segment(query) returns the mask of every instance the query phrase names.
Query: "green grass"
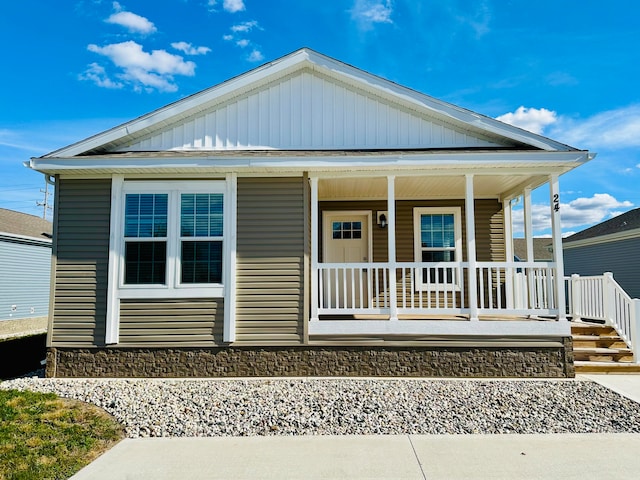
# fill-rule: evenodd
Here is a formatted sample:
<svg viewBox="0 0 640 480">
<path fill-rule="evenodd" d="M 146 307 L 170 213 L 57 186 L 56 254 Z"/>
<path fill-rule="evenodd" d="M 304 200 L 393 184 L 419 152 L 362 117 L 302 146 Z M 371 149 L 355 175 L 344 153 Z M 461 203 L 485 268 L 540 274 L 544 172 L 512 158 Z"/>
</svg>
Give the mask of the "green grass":
<svg viewBox="0 0 640 480">
<path fill-rule="evenodd" d="M 11 390 L 0 390 L 0 479 L 67 479 L 124 437 L 123 427 L 104 411 L 95 406 L 78 401 L 60 398 L 55 395 Z"/>
</svg>

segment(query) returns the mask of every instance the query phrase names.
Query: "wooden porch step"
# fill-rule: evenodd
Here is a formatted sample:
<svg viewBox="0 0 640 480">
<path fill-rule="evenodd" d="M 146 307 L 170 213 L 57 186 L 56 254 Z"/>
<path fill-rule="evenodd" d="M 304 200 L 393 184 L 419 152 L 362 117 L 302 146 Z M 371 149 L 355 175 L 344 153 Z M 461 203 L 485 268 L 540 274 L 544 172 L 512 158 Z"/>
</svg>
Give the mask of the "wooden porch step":
<svg viewBox="0 0 640 480">
<path fill-rule="evenodd" d="M 575 361 L 574 364 L 576 373 L 621 374 L 640 374 L 640 364 L 627 363 L 607 362 L 581 361 Z"/>
</svg>

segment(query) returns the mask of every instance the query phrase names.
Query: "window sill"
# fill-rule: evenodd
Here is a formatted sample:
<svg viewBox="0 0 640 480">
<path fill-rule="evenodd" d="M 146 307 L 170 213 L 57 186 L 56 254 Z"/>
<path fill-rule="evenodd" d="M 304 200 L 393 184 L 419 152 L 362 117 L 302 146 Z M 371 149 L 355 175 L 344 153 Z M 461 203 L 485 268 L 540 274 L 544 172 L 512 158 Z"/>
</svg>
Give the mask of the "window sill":
<svg viewBox="0 0 640 480">
<path fill-rule="evenodd" d="M 155 287 L 133 288 L 121 287 L 118 291 L 118 297 L 121 299 L 161 299 L 184 298 L 220 298 L 224 297 L 224 286 L 202 286 L 204 287 L 188 288 L 183 287 L 181 288 Z"/>
</svg>

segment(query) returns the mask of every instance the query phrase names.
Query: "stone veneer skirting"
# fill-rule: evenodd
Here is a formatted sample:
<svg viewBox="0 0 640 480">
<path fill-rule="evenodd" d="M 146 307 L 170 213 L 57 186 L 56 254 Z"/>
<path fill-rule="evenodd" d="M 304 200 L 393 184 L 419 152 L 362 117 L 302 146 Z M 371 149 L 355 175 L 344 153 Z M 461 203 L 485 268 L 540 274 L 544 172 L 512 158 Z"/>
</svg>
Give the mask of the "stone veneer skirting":
<svg viewBox="0 0 640 480">
<path fill-rule="evenodd" d="M 106 348 L 84 349 L 50 348 L 47 355 L 46 376 L 51 377 L 222 377 L 285 376 L 401 376 L 414 377 L 573 377 L 575 373 L 571 338 L 564 338 L 558 346 L 424 347 L 328 346 L 194 348 Z"/>
</svg>

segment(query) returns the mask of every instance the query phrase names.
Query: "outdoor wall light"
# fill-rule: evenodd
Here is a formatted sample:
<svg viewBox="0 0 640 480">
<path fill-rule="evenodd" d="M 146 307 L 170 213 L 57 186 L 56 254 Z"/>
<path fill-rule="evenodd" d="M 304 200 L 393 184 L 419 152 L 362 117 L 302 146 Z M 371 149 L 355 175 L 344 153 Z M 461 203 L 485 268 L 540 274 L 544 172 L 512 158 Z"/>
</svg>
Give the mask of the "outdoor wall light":
<svg viewBox="0 0 640 480">
<path fill-rule="evenodd" d="M 377 221 L 378 225 L 382 228 L 386 228 L 387 224 L 387 217 L 386 212 L 377 212 Z"/>
</svg>

